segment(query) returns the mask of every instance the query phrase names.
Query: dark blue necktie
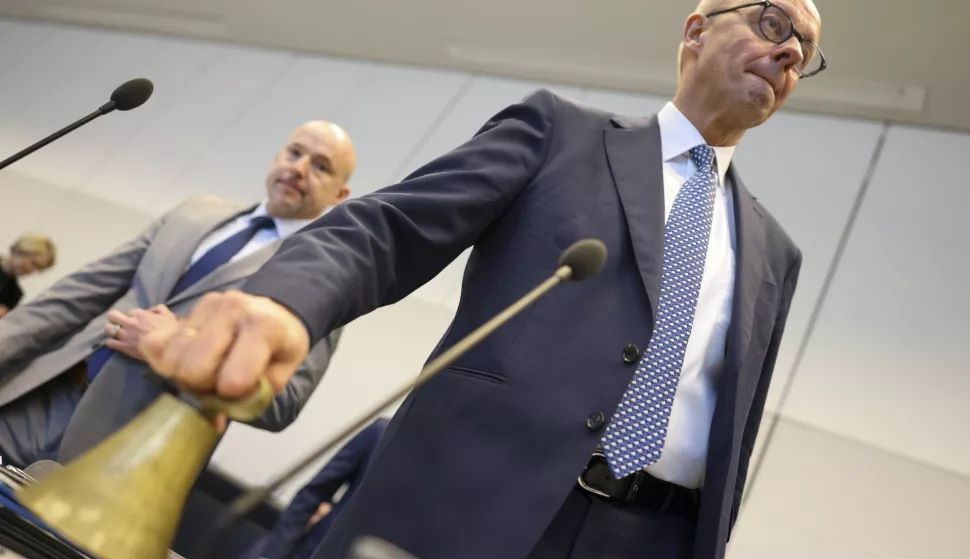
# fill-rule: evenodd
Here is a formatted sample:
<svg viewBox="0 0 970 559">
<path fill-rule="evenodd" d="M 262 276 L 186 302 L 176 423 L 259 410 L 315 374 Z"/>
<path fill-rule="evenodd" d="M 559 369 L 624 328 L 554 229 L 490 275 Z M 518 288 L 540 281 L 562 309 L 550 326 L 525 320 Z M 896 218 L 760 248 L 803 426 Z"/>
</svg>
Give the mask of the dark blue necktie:
<svg viewBox="0 0 970 559">
<path fill-rule="evenodd" d="M 169 297 L 174 297 L 222 265 L 228 262 L 241 250 L 246 246 L 256 233 L 264 229 L 275 227 L 273 219 L 267 216 L 258 216 L 251 220 L 249 226 L 209 250 L 189 268 L 174 287 Z"/>
<path fill-rule="evenodd" d="M 189 268 L 174 287 L 169 297 L 174 297 L 209 274 L 220 266 L 230 261 L 238 252 L 244 248 L 259 231 L 275 227 L 273 219 L 267 216 L 257 216 L 251 220 L 249 226 L 213 247 L 194 263 Z M 88 381 L 92 382 L 100 370 L 110 358 L 113 351 L 106 346 L 102 346 L 87 359 Z"/>
</svg>

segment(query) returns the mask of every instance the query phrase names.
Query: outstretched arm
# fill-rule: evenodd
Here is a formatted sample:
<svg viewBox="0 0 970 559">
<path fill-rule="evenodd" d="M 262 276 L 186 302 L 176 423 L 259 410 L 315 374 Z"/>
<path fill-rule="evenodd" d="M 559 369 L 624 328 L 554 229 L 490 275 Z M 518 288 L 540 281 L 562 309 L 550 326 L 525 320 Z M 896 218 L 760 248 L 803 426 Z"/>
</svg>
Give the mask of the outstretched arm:
<svg viewBox="0 0 970 559">
<path fill-rule="evenodd" d="M 437 275 L 476 240 L 502 214 L 540 168 L 552 139 L 554 99 L 549 92 L 540 91 L 498 113 L 467 143 L 424 166 L 398 184 L 363 197 L 343 202 L 323 217 L 283 243 L 272 259 L 245 284 L 244 292 L 271 298 L 301 318 L 309 332 L 312 343 L 323 338 L 330 331 L 382 306 L 395 303 Z"/>
<path fill-rule="evenodd" d="M 395 303 L 434 277 L 464 250 L 472 245 L 501 216 L 541 168 L 553 141 L 556 98 L 548 91 L 540 91 L 498 113 L 467 143 L 421 168 L 399 184 L 341 204 L 284 242 L 274 256 L 247 281 L 244 292 L 209 293 L 179 325 L 148 335 L 140 347 L 152 369 L 192 389 L 233 399 L 254 391 L 261 376 L 266 376 L 278 392 L 282 391 L 313 345 L 337 328 L 384 305 Z"/>
</svg>

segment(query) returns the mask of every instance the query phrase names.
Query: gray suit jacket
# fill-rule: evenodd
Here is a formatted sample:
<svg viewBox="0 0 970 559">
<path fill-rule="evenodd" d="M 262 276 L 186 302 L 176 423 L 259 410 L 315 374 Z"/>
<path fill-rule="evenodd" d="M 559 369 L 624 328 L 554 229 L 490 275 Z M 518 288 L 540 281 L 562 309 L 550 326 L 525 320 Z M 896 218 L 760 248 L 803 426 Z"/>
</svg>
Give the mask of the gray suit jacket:
<svg viewBox="0 0 970 559">
<path fill-rule="evenodd" d="M 199 244 L 209 232 L 250 208 L 212 196 L 194 197 L 154 221 L 137 237 L 105 257 L 64 278 L 34 300 L 15 309 L 0 322 L 0 407 L 5 406 L 44 384 L 87 357 L 104 344 L 105 315 L 111 308 L 123 311 L 165 304 L 178 316 L 185 316 L 206 292 L 239 288 L 246 278 L 266 262 L 279 246 L 278 242 L 221 267 L 175 297 L 168 297 Z M 127 423 L 165 391 L 165 384 L 142 362 L 117 353 L 105 365 L 84 394 L 65 431 L 57 461 L 66 462 L 94 446 Z M 252 423 L 255 427 L 280 432 L 294 420 L 324 374 L 339 336 L 332 336 L 317 343 L 297 373 L 263 416 Z M 44 399 L 38 398 L 28 406 L 44 406 Z"/>
</svg>

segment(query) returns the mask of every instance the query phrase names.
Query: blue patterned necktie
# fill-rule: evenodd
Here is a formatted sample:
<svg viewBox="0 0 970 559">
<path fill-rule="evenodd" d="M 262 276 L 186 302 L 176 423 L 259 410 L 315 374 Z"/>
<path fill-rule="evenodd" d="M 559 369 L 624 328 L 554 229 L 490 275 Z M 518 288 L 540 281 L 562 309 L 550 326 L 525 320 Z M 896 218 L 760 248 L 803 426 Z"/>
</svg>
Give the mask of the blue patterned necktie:
<svg viewBox="0 0 970 559">
<path fill-rule="evenodd" d="M 611 420 L 601 444 L 614 476 L 619 479 L 654 463 L 660 459 L 666 437 L 668 423 L 693 322 L 705 264 L 713 215 L 717 178 L 713 167 L 714 155 L 712 148 L 704 145 L 690 149 L 690 155 L 698 170 L 683 184 L 676 197 L 665 226 L 662 283 L 653 335 L 632 379 Z"/>
<path fill-rule="evenodd" d="M 186 271 L 171 292 L 170 297 L 174 297 L 222 265 L 228 262 L 241 250 L 246 246 L 259 231 L 276 227 L 273 219 L 267 216 L 257 216 L 251 220 L 246 228 L 211 248 Z M 98 373 L 114 352 L 106 346 L 102 346 L 87 359 L 88 382 L 92 382 Z"/>
</svg>

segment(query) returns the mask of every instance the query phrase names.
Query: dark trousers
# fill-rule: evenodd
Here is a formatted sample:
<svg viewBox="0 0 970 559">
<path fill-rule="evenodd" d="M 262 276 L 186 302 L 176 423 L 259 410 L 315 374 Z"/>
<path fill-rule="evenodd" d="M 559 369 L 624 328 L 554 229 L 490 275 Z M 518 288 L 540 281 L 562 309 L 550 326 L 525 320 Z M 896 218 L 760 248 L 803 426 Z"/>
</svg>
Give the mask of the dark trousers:
<svg viewBox="0 0 970 559">
<path fill-rule="evenodd" d="M 696 514 L 661 513 L 638 505 L 615 502 L 588 493 L 577 486 L 570 494 L 531 552 L 527 559 L 688 559 L 692 556 L 694 535 L 696 524 Z"/>
<path fill-rule="evenodd" d="M 68 424 L 83 394 L 84 390 L 73 368 L 43 385 L 0 408 L 0 454 L 3 464 L 25 468 L 31 464 L 40 460 L 56 460 L 60 442 Z"/>
</svg>

